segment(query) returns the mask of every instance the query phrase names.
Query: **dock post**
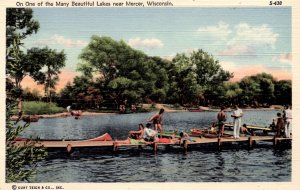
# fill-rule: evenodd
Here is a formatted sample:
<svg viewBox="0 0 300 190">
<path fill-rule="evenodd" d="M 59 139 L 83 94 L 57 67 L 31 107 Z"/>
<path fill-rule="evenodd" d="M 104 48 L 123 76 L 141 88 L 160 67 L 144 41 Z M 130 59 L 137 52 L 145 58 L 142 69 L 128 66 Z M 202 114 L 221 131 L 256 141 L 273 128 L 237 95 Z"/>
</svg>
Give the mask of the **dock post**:
<svg viewBox="0 0 300 190">
<path fill-rule="evenodd" d="M 138 145 L 138 150 L 142 150 L 143 149 L 141 145 Z"/>
<path fill-rule="evenodd" d="M 68 154 L 69 152 L 69 155 L 72 151 L 72 145 L 70 144 L 68 144 L 66 148 Z"/>
<path fill-rule="evenodd" d="M 156 155 L 158 147 L 158 146 L 157 142 L 154 142 L 153 145 L 154 152 Z"/>
<path fill-rule="evenodd" d="M 221 140 L 221 139 L 222 138 L 218 137 L 218 145 L 219 151 L 221 148 L 221 143 L 222 145 Z"/>
<path fill-rule="evenodd" d="M 252 137 L 251 135 L 248 139 L 249 148 L 252 148 L 253 142 Z"/>
<path fill-rule="evenodd" d="M 118 148 L 118 146 L 117 142 L 113 142 L 113 151 L 114 153 L 117 152 Z"/>
<path fill-rule="evenodd" d="M 277 146 L 277 140 L 276 136 L 274 136 L 273 143 L 274 148 L 278 147 Z"/>
<path fill-rule="evenodd" d="M 183 147 L 185 155 L 187 153 L 188 145 L 188 144 L 187 140 L 184 140 L 183 143 Z"/>
</svg>

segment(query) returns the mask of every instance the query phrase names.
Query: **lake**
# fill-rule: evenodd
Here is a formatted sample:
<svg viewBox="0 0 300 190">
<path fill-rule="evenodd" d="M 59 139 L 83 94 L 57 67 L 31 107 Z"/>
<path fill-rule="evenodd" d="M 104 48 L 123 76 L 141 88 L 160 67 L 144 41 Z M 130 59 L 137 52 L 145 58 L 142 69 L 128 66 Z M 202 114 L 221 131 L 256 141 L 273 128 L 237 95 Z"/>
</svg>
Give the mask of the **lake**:
<svg viewBox="0 0 300 190">
<path fill-rule="evenodd" d="M 120 151 L 117 155 L 107 151 L 95 150 L 76 151 L 70 155 L 62 152 L 49 152 L 47 159 L 39 163 L 37 171 L 37 177 L 30 182 L 261 182 L 272 182 L 291 181 L 291 163 L 292 151 L 290 148 L 280 149 L 272 149 L 272 142 L 258 142 L 255 148 L 249 149 L 245 146 L 237 144 L 230 145 L 219 150 L 215 147 L 192 147 L 187 154 L 183 154 L 181 149 L 159 149 L 155 155 L 151 148 L 140 151 L 134 148 L 126 151 Z M 84 139 L 93 138 L 107 132 L 115 139 L 126 139 L 129 130 L 136 130 L 138 123 L 146 123 L 146 121 L 155 112 L 118 115 L 84 116 L 80 119 L 76 121 L 73 117 L 41 119 L 36 123 L 32 123 L 31 126 L 24 131 L 23 137 L 38 136 L 42 139 Z M 164 113 L 164 130 L 180 130 L 188 131 L 192 128 L 207 128 L 216 118 L 216 112 L 178 112 L 174 113 Z M 276 115 L 276 111 L 244 111 L 244 115 L 242 123 L 264 126 L 268 126 Z M 232 113 L 227 113 L 228 117 Z M 227 122 L 231 122 L 230 118 Z"/>
</svg>

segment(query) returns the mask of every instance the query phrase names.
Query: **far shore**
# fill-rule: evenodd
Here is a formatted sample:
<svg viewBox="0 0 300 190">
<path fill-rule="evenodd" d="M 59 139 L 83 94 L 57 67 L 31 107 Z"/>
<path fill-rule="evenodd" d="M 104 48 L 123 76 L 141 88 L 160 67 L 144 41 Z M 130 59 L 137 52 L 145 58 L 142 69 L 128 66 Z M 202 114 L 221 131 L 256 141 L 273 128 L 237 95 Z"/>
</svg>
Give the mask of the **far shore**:
<svg viewBox="0 0 300 190">
<path fill-rule="evenodd" d="M 173 109 L 163 104 L 157 104 L 155 107 L 155 109 L 149 110 L 149 112 L 158 110 L 162 108 L 165 109 L 165 112 L 171 112 L 169 113 L 180 112 L 190 112 L 186 109 Z M 67 112 L 63 112 L 61 113 L 51 114 L 47 114 L 35 115 L 33 116 L 37 116 L 39 118 L 50 118 L 67 117 L 71 116 L 71 114 Z M 99 116 L 112 115 L 116 115 L 120 113 L 110 112 L 97 112 L 83 111 L 82 114 L 82 116 Z M 283 108 L 276 106 L 272 106 L 269 108 L 241 108 L 242 110 L 249 111 L 254 111 L 256 110 L 263 111 L 282 110 Z M 208 108 L 208 106 L 206 110 L 203 111 L 210 112 L 215 112 L 219 111 L 219 109 L 213 108 Z M 10 118 L 13 120 L 17 120 L 19 116 L 15 115 Z M 229 112 L 233 110 L 229 108 L 228 108 L 224 111 Z"/>
</svg>

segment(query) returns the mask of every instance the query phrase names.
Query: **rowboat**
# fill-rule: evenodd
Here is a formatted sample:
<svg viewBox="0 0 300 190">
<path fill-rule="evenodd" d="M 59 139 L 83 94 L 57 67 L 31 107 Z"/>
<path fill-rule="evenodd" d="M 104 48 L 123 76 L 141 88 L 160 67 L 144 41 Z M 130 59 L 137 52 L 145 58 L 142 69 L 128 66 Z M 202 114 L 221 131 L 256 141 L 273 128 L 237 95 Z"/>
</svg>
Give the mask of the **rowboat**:
<svg viewBox="0 0 300 190">
<path fill-rule="evenodd" d="M 204 110 L 200 108 L 188 108 L 188 111 L 191 112 L 203 112 Z"/>
<path fill-rule="evenodd" d="M 34 116 L 29 115 L 27 116 L 23 116 L 22 119 L 24 122 L 38 122 L 39 118 L 39 116 L 33 115 Z"/>
<path fill-rule="evenodd" d="M 208 133 L 207 130 L 195 129 L 196 128 L 190 130 L 190 131 L 193 136 L 201 136 L 207 138 L 218 138 L 219 135 L 216 133 Z M 232 135 L 224 133 L 223 136 L 224 137 L 228 137 L 232 136 Z"/>
<path fill-rule="evenodd" d="M 107 133 L 104 134 L 99 136 L 91 139 L 81 140 L 74 140 L 70 139 L 68 140 L 52 139 L 39 139 L 39 141 L 66 141 L 64 142 L 73 141 L 81 142 L 96 141 L 113 141 L 112 137 Z M 31 139 L 19 137 L 18 137 L 13 141 L 27 141 L 31 140 Z"/>
<path fill-rule="evenodd" d="M 267 132 L 271 132 L 273 131 L 272 129 L 268 127 L 264 127 L 252 125 L 246 125 L 246 128 L 253 131 L 259 130 Z M 224 124 L 225 129 L 226 127 L 231 129 L 233 128 L 233 124 L 229 123 L 225 123 L 227 124 Z"/>
</svg>

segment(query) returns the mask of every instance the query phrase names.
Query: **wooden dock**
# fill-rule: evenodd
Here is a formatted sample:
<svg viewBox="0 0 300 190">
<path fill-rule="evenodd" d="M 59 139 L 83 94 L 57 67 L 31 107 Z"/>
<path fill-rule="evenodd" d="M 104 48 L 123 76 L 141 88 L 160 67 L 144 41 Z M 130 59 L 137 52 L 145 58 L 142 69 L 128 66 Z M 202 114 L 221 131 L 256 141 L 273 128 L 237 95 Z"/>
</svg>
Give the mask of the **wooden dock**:
<svg viewBox="0 0 300 190">
<path fill-rule="evenodd" d="M 41 147 L 53 149 L 63 149 L 70 153 L 76 148 L 90 148 L 94 147 L 97 148 L 106 147 L 110 148 L 114 151 L 118 150 L 121 147 L 137 147 L 141 148 L 147 146 L 152 146 L 155 152 L 159 149 L 159 147 L 165 146 L 169 146 L 180 147 L 186 152 L 189 146 L 205 144 L 214 144 L 221 149 L 223 143 L 232 143 L 234 142 L 239 143 L 244 142 L 248 143 L 249 148 L 253 147 L 254 142 L 259 141 L 267 141 L 272 142 L 274 147 L 278 146 L 282 141 L 291 141 L 293 138 L 276 138 L 273 136 L 252 136 L 248 137 L 240 137 L 239 139 L 235 139 L 231 137 L 221 138 L 209 138 L 191 137 L 193 142 L 189 141 L 184 141 L 181 145 L 178 138 L 172 139 L 170 143 L 149 143 L 145 142 L 130 144 L 132 143 L 127 143 L 120 141 L 99 141 L 81 140 L 75 141 L 77 140 L 66 141 L 52 140 L 54 141 L 48 140 L 33 141 L 23 140 L 15 141 L 15 145 L 20 146 L 24 146 L 25 143 L 31 142 L 36 147 Z"/>
</svg>

